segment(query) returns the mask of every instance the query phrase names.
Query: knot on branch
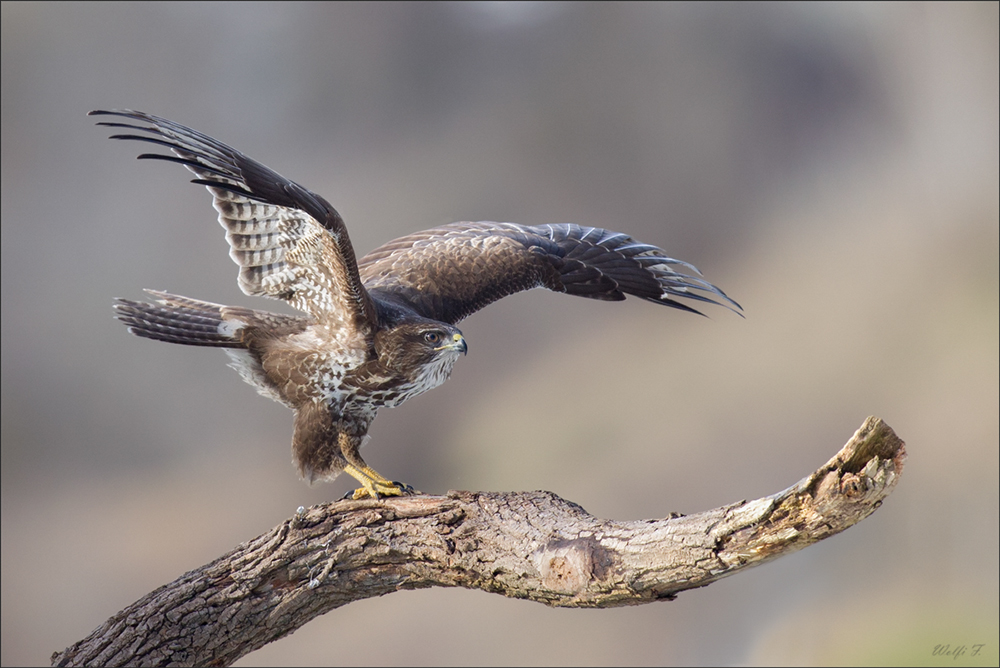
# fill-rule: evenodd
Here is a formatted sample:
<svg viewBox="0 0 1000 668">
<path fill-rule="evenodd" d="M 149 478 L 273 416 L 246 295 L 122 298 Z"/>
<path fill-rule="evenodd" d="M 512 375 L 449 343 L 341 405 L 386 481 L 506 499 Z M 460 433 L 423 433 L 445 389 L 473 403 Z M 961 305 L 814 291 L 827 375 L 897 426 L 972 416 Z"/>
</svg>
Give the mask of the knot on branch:
<svg viewBox="0 0 1000 668">
<path fill-rule="evenodd" d="M 573 596 L 581 593 L 596 581 L 602 581 L 607 578 L 609 569 L 614 560 L 613 553 L 590 536 L 566 540 L 552 540 L 532 555 L 532 560 L 539 573 L 542 586 L 555 593 Z"/>
</svg>

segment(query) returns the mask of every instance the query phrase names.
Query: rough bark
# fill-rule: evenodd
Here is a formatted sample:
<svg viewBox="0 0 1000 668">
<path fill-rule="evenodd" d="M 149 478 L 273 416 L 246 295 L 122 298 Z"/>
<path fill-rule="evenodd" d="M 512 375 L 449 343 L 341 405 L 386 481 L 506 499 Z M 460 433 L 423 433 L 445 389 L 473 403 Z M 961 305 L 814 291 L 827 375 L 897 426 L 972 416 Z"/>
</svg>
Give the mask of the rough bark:
<svg viewBox="0 0 1000 668">
<path fill-rule="evenodd" d="M 87 638 L 52 656 L 52 665 L 228 665 L 250 652 L 297 629 L 315 617 L 350 602 L 400 590 L 439 586 L 460 586 L 566 607 L 614 607 L 674 598 L 678 592 L 708 584 L 746 568 L 795 551 L 848 528 L 876 510 L 896 484 L 906 456 L 904 444 L 882 420 L 871 417 L 827 464 L 789 489 L 758 500 L 744 501 L 694 515 L 625 522 L 600 519 L 549 492 L 513 493 L 450 492 L 444 496 L 417 496 L 331 503 L 302 510 L 272 530 L 147 595 L 106 621 Z"/>
</svg>

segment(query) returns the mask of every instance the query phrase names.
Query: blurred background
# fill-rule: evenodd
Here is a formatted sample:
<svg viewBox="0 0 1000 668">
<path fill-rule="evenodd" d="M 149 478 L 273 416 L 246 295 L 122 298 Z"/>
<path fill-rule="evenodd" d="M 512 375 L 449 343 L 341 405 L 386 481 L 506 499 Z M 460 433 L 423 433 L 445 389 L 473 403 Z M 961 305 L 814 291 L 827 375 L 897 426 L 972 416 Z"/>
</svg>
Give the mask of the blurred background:
<svg viewBox="0 0 1000 668">
<path fill-rule="evenodd" d="M 340 608 L 242 660 L 239 665 L 424 664 L 956 664 L 934 647 L 985 644 L 956 663 L 998 662 L 998 4 L 464 4 L 2 3 L 2 664 L 42 664 L 137 598 L 287 519 L 297 507 L 336 499 L 355 486 L 350 477 L 308 488 L 290 465 L 291 412 L 242 383 L 220 351 L 166 345 L 130 336 L 112 317 L 113 297 L 142 298 L 142 287 L 280 311 L 284 305 L 243 296 L 208 194 L 175 165 L 133 161 L 146 147 L 108 141 L 87 110 L 130 107 L 165 116 L 217 137 L 329 199 L 345 217 L 359 255 L 397 236 L 454 220 L 501 220 L 532 224 L 571 222 L 622 230 L 694 264 L 745 307 L 746 320 L 716 307 L 703 319 L 636 300 L 605 304 L 536 290 L 503 300 L 461 323 L 471 348 L 446 385 L 379 416 L 364 455 L 377 470 L 425 491 L 549 489 L 604 518 L 639 519 L 694 512 L 783 490 L 827 461 L 871 413 L 884 418 L 907 443 L 910 458 L 898 489 L 872 518 L 819 545 L 670 602 L 615 610 L 559 610 L 471 590 L 406 591 Z"/>
</svg>

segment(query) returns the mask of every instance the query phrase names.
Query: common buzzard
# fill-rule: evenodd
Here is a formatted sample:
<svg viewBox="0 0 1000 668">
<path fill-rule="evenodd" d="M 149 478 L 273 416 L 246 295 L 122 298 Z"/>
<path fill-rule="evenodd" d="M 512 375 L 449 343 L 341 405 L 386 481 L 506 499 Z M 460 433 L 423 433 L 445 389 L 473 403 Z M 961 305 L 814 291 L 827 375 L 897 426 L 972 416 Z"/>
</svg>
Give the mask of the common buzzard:
<svg viewBox="0 0 1000 668">
<path fill-rule="evenodd" d="M 238 283 L 244 294 L 282 299 L 306 315 L 292 316 L 217 304 L 148 289 L 156 303 L 118 299 L 117 316 L 138 336 L 175 343 L 223 348 L 244 380 L 294 411 L 293 460 L 304 479 L 331 480 L 343 470 L 361 483 L 353 498 L 401 495 L 413 490 L 382 476 L 366 464 L 358 451 L 379 408 L 396 405 L 443 383 L 468 345 L 455 323 L 492 302 L 519 291 L 539 287 L 593 299 L 619 301 L 629 294 L 666 306 L 697 313 L 677 298 L 725 306 L 738 313 L 741 307 L 712 284 L 681 269 L 701 275 L 691 264 L 667 257 L 659 247 L 638 242 L 624 233 L 570 224 L 530 226 L 492 222 L 459 222 L 405 236 L 383 245 L 357 261 L 343 219 L 326 200 L 215 139 L 168 120 L 137 111 L 90 111 L 141 123 L 103 122 L 97 124 L 141 133 L 114 134 L 111 138 L 142 141 L 166 147 L 174 155 L 144 154 L 137 157 L 170 161 L 186 166 L 211 193 L 235 263 L 240 266 Z"/>
</svg>

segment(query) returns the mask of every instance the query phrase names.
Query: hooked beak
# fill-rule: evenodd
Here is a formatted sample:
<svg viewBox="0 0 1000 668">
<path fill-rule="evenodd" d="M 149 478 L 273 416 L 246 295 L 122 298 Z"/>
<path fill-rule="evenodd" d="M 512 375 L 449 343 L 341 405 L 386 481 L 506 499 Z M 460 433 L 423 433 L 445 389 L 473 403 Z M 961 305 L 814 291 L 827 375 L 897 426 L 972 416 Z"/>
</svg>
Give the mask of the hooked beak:
<svg viewBox="0 0 1000 668">
<path fill-rule="evenodd" d="M 461 333 L 455 333 L 450 341 L 435 349 L 436 351 L 445 350 L 459 350 L 463 355 L 467 353 L 468 347 L 466 341 Z"/>
</svg>

